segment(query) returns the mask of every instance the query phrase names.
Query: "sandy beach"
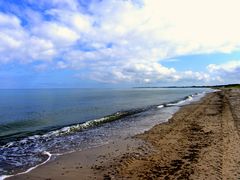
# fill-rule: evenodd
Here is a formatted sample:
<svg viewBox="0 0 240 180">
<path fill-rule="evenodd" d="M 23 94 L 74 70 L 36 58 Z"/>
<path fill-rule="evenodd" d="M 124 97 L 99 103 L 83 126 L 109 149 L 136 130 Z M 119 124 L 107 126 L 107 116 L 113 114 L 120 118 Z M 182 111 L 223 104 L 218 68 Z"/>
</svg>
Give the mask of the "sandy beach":
<svg viewBox="0 0 240 180">
<path fill-rule="evenodd" d="M 21 180 L 32 179 L 43 179 L 47 180 L 62 179 L 142 179 L 239 179 L 240 177 L 240 89 L 224 89 L 221 91 L 211 93 L 204 97 L 201 101 L 190 104 L 183 107 L 166 123 L 157 125 L 145 133 L 99 147 L 60 156 L 37 168 L 28 173 L 9 178 L 7 179 L 17 179 Z"/>
</svg>

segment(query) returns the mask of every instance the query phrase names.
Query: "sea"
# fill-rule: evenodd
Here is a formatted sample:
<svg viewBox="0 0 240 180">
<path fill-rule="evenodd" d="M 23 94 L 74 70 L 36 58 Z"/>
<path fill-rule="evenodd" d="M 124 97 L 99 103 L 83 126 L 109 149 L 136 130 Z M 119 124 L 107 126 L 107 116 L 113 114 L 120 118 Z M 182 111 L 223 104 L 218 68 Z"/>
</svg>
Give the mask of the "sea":
<svg viewBox="0 0 240 180">
<path fill-rule="evenodd" d="M 45 163 L 54 157 L 71 152 L 78 151 L 104 145 L 121 138 L 131 137 L 139 133 L 142 133 L 157 124 L 165 122 L 182 106 L 201 99 L 205 94 L 214 90 L 203 88 L 130 88 L 128 89 L 4 89 L 0 90 L 0 179 L 14 175 L 28 172 L 36 167 Z"/>
</svg>

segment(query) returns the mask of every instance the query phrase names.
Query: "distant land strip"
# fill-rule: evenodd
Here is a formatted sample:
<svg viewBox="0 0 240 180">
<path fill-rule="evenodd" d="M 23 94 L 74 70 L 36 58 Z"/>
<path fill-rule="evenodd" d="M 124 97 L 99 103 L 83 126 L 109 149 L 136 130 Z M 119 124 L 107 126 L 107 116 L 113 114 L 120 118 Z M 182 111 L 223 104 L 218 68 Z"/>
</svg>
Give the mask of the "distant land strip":
<svg viewBox="0 0 240 180">
<path fill-rule="evenodd" d="M 211 85 L 207 86 L 203 85 L 199 86 L 160 86 L 162 87 L 154 86 L 149 86 L 143 87 L 145 86 L 137 87 L 132 87 L 135 88 L 240 88 L 240 84 L 229 84 L 225 85 L 215 85 L 209 86 Z"/>
</svg>

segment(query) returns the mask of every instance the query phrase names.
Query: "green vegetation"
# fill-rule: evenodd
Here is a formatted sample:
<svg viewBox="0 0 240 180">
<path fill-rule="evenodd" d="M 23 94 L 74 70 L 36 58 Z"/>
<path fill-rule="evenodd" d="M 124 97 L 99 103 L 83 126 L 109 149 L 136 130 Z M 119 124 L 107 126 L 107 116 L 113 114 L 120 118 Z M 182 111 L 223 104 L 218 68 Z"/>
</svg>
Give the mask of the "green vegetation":
<svg viewBox="0 0 240 180">
<path fill-rule="evenodd" d="M 223 85 L 219 87 L 221 88 L 240 88 L 240 84 L 231 84 L 227 85 Z"/>
</svg>

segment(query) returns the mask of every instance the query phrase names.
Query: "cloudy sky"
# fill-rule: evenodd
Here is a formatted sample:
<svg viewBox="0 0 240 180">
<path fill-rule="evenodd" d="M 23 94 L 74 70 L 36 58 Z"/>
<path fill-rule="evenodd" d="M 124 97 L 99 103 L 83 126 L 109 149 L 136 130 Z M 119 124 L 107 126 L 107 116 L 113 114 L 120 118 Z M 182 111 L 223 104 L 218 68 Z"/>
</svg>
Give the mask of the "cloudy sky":
<svg viewBox="0 0 240 180">
<path fill-rule="evenodd" d="M 0 0 L 0 88 L 81 87 L 115 87 L 185 85 L 207 85 L 229 83 L 240 83 L 240 25 L 239 21 L 240 13 L 239 9 L 240 5 L 240 0 L 37 0 Z"/>
</svg>

